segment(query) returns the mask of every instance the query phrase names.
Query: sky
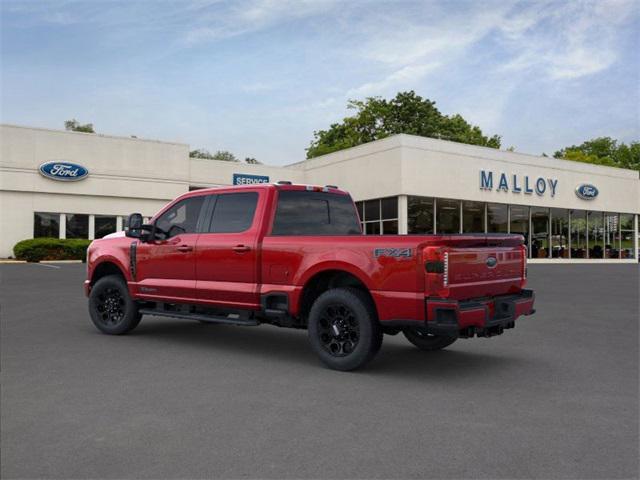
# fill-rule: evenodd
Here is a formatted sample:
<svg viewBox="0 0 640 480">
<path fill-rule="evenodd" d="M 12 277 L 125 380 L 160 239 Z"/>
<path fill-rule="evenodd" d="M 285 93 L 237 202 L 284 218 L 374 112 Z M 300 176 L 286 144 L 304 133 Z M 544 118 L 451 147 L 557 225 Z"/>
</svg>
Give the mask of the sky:
<svg viewBox="0 0 640 480">
<path fill-rule="evenodd" d="M 530 154 L 549 153 L 597 136 L 609 136 L 627 142 L 640 139 L 640 1 L 434 1 L 348 1 L 317 0 L 179 1 L 149 0 L 142 1 L 0 0 L 1 79 L 1 122 L 62 130 L 67 119 L 93 124 L 98 133 L 189 143 L 192 149 L 229 150 L 239 158 L 254 157 L 266 164 L 283 165 L 303 160 L 314 133 L 349 115 L 347 100 L 375 96 L 391 98 L 399 91 L 411 90 L 434 101 L 443 114 L 460 114 L 488 135 L 501 134 L 503 147 Z"/>
</svg>

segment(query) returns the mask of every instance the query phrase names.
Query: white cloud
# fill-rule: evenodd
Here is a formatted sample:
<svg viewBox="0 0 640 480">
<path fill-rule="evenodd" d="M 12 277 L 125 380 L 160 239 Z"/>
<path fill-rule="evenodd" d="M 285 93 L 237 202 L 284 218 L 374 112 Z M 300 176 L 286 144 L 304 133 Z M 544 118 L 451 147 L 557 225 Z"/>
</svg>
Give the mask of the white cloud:
<svg viewBox="0 0 640 480">
<path fill-rule="evenodd" d="M 232 3 L 230 8 L 223 8 L 213 13 L 209 12 L 201 17 L 189 28 L 184 36 L 184 42 L 189 45 L 237 36 L 267 28 L 289 20 L 305 18 L 326 13 L 332 10 L 337 4 L 337 0 L 252 0 L 250 1 Z"/>
<path fill-rule="evenodd" d="M 637 4 L 632 0 L 614 0 L 612 1 L 532 4 L 527 8 L 507 18 L 506 24 L 501 27 L 505 48 L 516 53 L 502 68 L 512 72 L 537 72 L 553 80 L 570 80 L 601 72 L 614 64 L 618 57 L 618 29 L 637 14 Z"/>
<path fill-rule="evenodd" d="M 381 95 L 386 93 L 391 90 L 395 91 L 413 86 L 420 80 L 430 71 L 438 67 L 439 63 L 433 63 L 429 64 L 421 64 L 405 66 L 391 73 L 381 80 L 365 83 L 355 88 L 351 89 L 347 92 L 347 97 L 357 97 Z"/>
</svg>

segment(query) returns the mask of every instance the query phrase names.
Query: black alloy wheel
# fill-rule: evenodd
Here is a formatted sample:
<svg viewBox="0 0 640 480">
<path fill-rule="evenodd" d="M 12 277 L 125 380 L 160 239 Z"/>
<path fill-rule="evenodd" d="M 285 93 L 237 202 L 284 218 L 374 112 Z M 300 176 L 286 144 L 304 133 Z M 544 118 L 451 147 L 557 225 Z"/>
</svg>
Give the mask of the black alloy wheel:
<svg viewBox="0 0 640 480">
<path fill-rule="evenodd" d="M 98 312 L 98 317 L 101 322 L 102 323 L 108 326 L 114 326 L 121 322 L 124 317 L 125 311 L 125 302 L 121 294 L 118 289 L 109 286 L 97 295 L 96 308 Z"/>
<path fill-rule="evenodd" d="M 342 357 L 348 355 L 357 347 L 360 336 L 360 331 L 359 324 L 352 310 L 347 306 L 343 304 L 330 304 L 325 307 L 322 313 L 319 321 L 320 339 L 325 350 L 335 357 Z"/>
<path fill-rule="evenodd" d="M 344 371 L 354 370 L 364 365 L 372 359 L 381 347 L 383 336 L 382 330 L 379 324 L 375 307 L 369 295 L 365 291 L 354 288 L 334 288 L 324 292 L 316 299 L 311 308 L 308 319 L 308 333 L 310 344 L 323 363 L 332 369 Z"/>
<path fill-rule="evenodd" d="M 92 287 L 89 299 L 89 312 L 93 323 L 102 333 L 117 335 L 128 333 L 138 325 L 141 319 L 137 305 L 131 298 L 124 278 L 119 275 L 109 275 L 99 279 Z"/>
</svg>

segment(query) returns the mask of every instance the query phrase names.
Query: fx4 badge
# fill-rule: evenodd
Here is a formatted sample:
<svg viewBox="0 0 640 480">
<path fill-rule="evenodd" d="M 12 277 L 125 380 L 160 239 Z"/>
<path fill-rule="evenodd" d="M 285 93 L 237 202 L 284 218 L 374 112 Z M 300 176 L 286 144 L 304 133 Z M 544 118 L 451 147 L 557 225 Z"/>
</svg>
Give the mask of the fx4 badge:
<svg viewBox="0 0 640 480">
<path fill-rule="evenodd" d="M 373 252 L 375 258 L 382 257 L 406 258 L 410 258 L 414 255 L 411 248 L 375 248 Z"/>
</svg>

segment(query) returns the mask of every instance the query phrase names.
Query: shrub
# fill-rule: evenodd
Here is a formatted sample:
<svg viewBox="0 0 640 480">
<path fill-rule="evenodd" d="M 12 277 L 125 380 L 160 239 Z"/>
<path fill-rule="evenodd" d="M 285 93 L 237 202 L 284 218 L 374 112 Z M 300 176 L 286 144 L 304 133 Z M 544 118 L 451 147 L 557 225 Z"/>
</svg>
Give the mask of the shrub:
<svg viewBox="0 0 640 480">
<path fill-rule="evenodd" d="M 92 240 L 80 239 L 35 238 L 21 241 L 16 244 L 13 249 L 15 258 L 32 262 L 38 262 L 42 260 L 79 260 L 86 261 L 86 250 Z"/>
</svg>

